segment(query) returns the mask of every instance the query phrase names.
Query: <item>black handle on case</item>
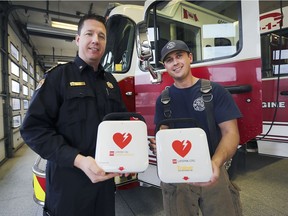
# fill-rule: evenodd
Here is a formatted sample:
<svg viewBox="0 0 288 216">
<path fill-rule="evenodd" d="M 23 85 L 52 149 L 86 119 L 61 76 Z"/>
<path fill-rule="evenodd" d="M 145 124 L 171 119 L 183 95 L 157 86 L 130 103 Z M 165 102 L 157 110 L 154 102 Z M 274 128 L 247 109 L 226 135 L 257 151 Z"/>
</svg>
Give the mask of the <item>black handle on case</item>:
<svg viewBox="0 0 288 216">
<path fill-rule="evenodd" d="M 110 113 L 104 116 L 103 121 L 110 120 L 130 120 L 130 118 L 135 118 L 135 120 L 140 120 L 144 122 L 145 122 L 145 120 L 144 118 L 141 114 L 133 112 L 112 112 L 114 113 Z"/>
<path fill-rule="evenodd" d="M 198 128 L 202 128 L 197 120 L 192 118 L 173 118 L 169 119 L 165 119 L 159 122 L 156 127 L 156 133 L 159 130 L 161 125 L 168 125 L 172 123 L 191 123 L 191 122 L 195 124 L 195 126 L 200 127 Z"/>
</svg>

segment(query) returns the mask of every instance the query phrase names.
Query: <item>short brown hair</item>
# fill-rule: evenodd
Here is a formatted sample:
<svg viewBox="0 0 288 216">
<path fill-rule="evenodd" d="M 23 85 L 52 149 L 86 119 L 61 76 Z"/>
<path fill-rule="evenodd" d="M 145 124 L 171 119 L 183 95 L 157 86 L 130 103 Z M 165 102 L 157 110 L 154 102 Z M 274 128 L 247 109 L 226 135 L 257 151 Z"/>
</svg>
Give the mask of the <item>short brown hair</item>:
<svg viewBox="0 0 288 216">
<path fill-rule="evenodd" d="M 78 23 L 78 35 L 80 35 L 84 22 L 84 21 L 92 19 L 93 20 L 95 20 L 101 22 L 105 27 L 106 29 L 106 21 L 104 17 L 99 15 L 93 14 L 87 14 L 82 17 L 80 19 Z"/>
</svg>

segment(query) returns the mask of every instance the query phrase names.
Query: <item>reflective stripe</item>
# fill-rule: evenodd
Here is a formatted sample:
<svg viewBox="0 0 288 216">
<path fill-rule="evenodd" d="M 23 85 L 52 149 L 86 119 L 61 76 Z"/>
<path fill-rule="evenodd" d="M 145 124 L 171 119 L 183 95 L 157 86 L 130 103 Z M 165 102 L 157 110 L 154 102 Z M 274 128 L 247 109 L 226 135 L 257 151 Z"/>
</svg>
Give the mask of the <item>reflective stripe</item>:
<svg viewBox="0 0 288 216">
<path fill-rule="evenodd" d="M 34 173 L 33 175 L 33 185 L 35 198 L 39 201 L 40 201 L 44 202 L 45 198 L 45 192 L 43 188 L 41 186 L 36 175 Z"/>
</svg>

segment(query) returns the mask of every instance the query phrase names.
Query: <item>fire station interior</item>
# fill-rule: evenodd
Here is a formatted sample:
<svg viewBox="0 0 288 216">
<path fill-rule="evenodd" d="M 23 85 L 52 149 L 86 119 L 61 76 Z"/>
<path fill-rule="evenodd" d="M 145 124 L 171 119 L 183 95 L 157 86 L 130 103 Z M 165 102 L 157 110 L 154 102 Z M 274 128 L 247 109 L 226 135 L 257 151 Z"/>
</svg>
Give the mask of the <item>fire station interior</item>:
<svg viewBox="0 0 288 216">
<path fill-rule="evenodd" d="M 3 46 L 6 37 L 15 42 L 9 44 L 12 56 L 21 60 L 21 71 L 23 80 L 19 80 L 19 71 L 13 74 L 13 69 L 18 68 L 17 64 L 11 64 L 11 71 L 10 78 L 4 79 L 0 75 L 1 86 L 8 86 L 2 83 L 13 81 L 6 91 L 10 91 L 14 99 L 8 102 L 12 106 L 6 106 L 7 103 L 3 88 L 0 93 L 3 106 L 0 107 L 1 116 L 0 121 L 6 122 L 0 130 L 0 216 L 42 216 L 42 204 L 36 201 L 34 195 L 32 168 L 38 157 L 24 142 L 20 134 L 19 129 L 22 117 L 28 108 L 28 101 L 44 72 L 59 62 L 67 62 L 73 60 L 77 51 L 77 47 L 74 42 L 74 31 L 52 32 L 47 25 L 53 20 L 60 21 L 59 17 L 64 17 L 71 24 L 75 24 L 83 14 L 94 13 L 105 16 L 114 7 L 121 4 L 130 4 L 140 6 L 144 6 L 144 1 L 56 1 L 52 0 L 40 1 L 20 1 L 10 0 L 0 2 L 0 12 L 1 16 L 0 27 L 4 29 L 4 19 L 8 22 L 9 31 L 15 30 L 15 34 L 6 34 L 0 33 L 1 45 L 1 71 L 7 70 L 3 63 L 6 52 Z M 238 162 L 229 171 L 231 180 L 240 188 L 240 194 L 244 216 L 288 216 L 287 196 L 288 192 L 287 182 L 288 178 L 288 161 L 284 158 L 259 154 L 256 141 L 252 140 L 249 144 L 251 148 L 239 149 L 234 157 Z M 131 182 L 117 187 L 116 194 L 116 216 L 164 216 L 161 189 L 142 182 Z M 278 43 L 281 36 L 282 46 L 288 49 L 288 29 L 279 32 L 263 35 L 261 39 L 261 44 L 271 44 L 271 51 L 261 50 L 262 59 L 262 77 L 267 78 L 272 78 L 271 61 L 264 56 L 270 56 L 273 45 Z M 280 7 L 273 1 L 260 0 L 260 14 Z M 15 96 L 23 92 L 23 104 L 19 102 L 20 97 Z M 288 6 L 288 1 L 281 1 L 283 7 Z M 13 116 L 13 119 L 5 119 L 5 116 Z M 19 87 L 25 82 L 25 86 Z M 29 47 L 30 52 L 25 49 Z"/>
</svg>

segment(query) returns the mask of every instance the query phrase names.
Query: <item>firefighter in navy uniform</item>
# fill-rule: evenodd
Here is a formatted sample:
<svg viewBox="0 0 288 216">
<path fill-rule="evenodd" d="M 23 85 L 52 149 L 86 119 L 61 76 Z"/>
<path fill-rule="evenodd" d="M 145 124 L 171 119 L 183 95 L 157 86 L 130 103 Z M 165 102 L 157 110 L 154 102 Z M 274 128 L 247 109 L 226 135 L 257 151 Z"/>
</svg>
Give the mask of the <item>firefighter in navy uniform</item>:
<svg viewBox="0 0 288 216">
<path fill-rule="evenodd" d="M 106 73 L 100 64 L 100 60 L 104 53 L 106 46 L 106 30 L 104 18 L 90 13 L 81 18 L 78 25 L 78 33 L 76 37 L 76 43 L 79 47 L 78 54 L 73 62 L 57 66 L 45 74 L 45 78 L 39 84 L 35 91 L 21 128 L 21 134 L 27 145 L 43 158 L 47 159 L 46 178 L 46 196 L 43 215 L 60 216 L 115 216 L 115 187 L 114 178 L 118 173 L 105 173 L 97 164 L 94 158 L 97 132 L 98 125 L 106 114 L 113 112 L 124 112 L 126 109 L 121 97 L 120 90 L 116 80 L 110 73 Z"/>
</svg>

